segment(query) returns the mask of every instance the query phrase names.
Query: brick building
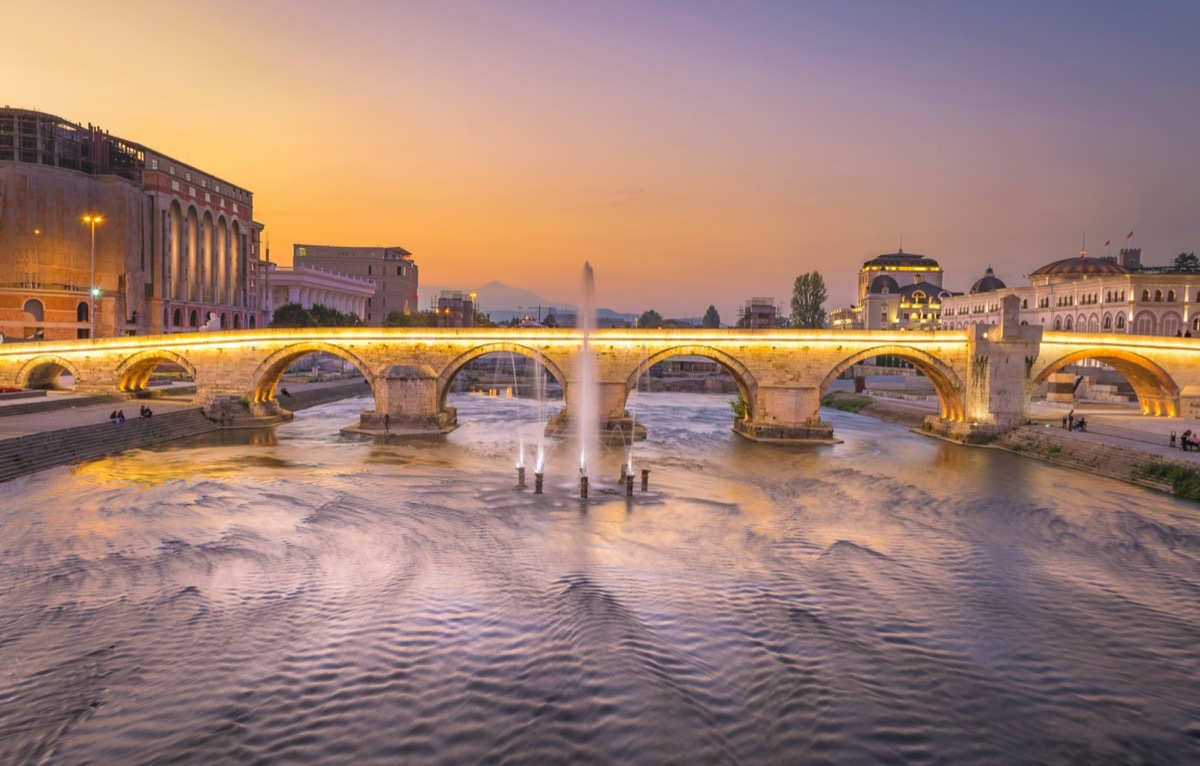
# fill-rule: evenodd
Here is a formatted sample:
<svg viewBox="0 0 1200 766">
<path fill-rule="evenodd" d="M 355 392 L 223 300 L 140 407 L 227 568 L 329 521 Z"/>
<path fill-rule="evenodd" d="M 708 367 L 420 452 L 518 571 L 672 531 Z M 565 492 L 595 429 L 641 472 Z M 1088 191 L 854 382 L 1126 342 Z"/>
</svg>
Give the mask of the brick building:
<svg viewBox="0 0 1200 766">
<path fill-rule="evenodd" d="M 0 332 L 7 338 L 86 338 L 95 330 L 95 337 L 264 326 L 268 318 L 265 311 L 266 261 L 259 256 L 262 225 L 253 221 L 253 196 L 248 190 L 139 144 L 41 112 L 0 108 Z M 95 225 L 84 220 L 85 216 L 99 216 Z"/>
</svg>

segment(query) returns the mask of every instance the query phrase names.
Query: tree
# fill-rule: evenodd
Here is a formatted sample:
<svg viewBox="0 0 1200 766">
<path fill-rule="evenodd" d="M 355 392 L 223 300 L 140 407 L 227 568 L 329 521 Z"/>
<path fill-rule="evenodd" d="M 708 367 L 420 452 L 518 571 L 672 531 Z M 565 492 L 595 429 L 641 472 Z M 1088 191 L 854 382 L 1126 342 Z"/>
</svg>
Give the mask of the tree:
<svg viewBox="0 0 1200 766">
<path fill-rule="evenodd" d="M 559 328 L 559 323 L 556 314 L 550 312 L 545 318 L 542 323 L 543 323 L 545 327 L 552 328 Z"/>
<path fill-rule="evenodd" d="M 823 305 L 827 298 L 827 290 L 821 274 L 815 271 L 799 275 L 795 280 L 791 304 L 792 309 L 791 320 L 791 327 L 812 329 L 823 328 L 825 324 L 826 313 Z"/>
<path fill-rule="evenodd" d="M 656 310 L 646 310 L 637 321 L 637 328 L 656 328 L 661 326 L 663 322 L 662 316 Z"/>
<path fill-rule="evenodd" d="M 714 305 L 710 305 L 705 314 L 702 321 L 701 326 L 705 328 L 719 328 L 721 325 L 719 314 Z"/>
<path fill-rule="evenodd" d="M 384 327 L 435 327 L 437 323 L 435 315 L 431 311 L 408 313 L 399 310 L 395 310 L 388 313 L 384 321 Z"/>
<path fill-rule="evenodd" d="M 271 323 L 271 327 L 286 328 L 298 328 L 311 326 L 311 318 L 307 309 L 297 303 L 288 303 L 279 307 L 274 311 Z"/>
<path fill-rule="evenodd" d="M 1177 271 L 1188 272 L 1200 271 L 1200 259 L 1194 253 L 1181 253 L 1174 259 L 1173 266 Z"/>
</svg>

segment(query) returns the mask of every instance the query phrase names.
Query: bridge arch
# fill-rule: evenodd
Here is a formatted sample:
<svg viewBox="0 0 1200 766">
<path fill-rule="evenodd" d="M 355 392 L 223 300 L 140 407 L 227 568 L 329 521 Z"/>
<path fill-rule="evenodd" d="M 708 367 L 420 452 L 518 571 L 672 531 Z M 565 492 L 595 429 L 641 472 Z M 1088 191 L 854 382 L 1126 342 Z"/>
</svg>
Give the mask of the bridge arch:
<svg viewBox="0 0 1200 766">
<path fill-rule="evenodd" d="M 171 362 L 183 367 L 194 380 L 196 375 L 195 366 L 187 359 L 176 352 L 165 349 L 147 349 L 125 359 L 116 369 L 115 373 L 118 380 L 118 389 L 125 392 L 140 391 L 145 389 L 154 370 L 163 362 Z"/>
<path fill-rule="evenodd" d="M 1053 374 L 1071 364 L 1086 359 L 1101 361 L 1117 370 L 1133 387 L 1143 415 L 1178 417 L 1180 388 L 1170 375 L 1160 366 L 1146 357 L 1123 348 L 1101 347 L 1071 351 L 1056 358 L 1031 377 L 1026 396 L 1030 398 L 1035 387 L 1043 383 Z"/>
<path fill-rule="evenodd" d="M 17 375 L 16 384 L 22 388 L 38 389 L 45 388 L 55 388 L 57 379 L 64 372 L 71 374 L 78 386 L 80 379 L 78 368 L 70 361 L 64 357 L 53 355 L 43 355 L 30 360 L 21 368 Z"/>
<path fill-rule="evenodd" d="M 748 419 L 753 419 L 757 405 L 757 394 L 758 384 L 753 374 L 740 360 L 725 352 L 709 346 L 685 344 L 659 350 L 643 358 L 627 378 L 625 386 L 625 397 L 636 388 L 639 380 L 656 364 L 676 356 L 701 356 L 716 362 L 734 379 L 742 399 L 746 404 L 746 414 Z"/>
<path fill-rule="evenodd" d="M 255 370 L 251 379 L 253 401 L 257 403 L 275 400 L 275 390 L 281 378 L 291 364 L 304 355 L 319 352 L 328 353 L 349 362 L 362 373 L 373 391 L 375 387 L 375 375 L 371 368 L 359 357 L 343 347 L 321 341 L 301 341 L 282 348 L 268 356 Z"/>
<path fill-rule="evenodd" d="M 894 356 L 910 363 L 931 381 L 939 400 L 939 415 L 944 420 L 965 421 L 965 386 L 959 376 L 951 367 L 927 352 L 915 348 L 899 345 L 883 345 L 856 352 L 839 363 L 827 374 L 820 386 L 820 397 L 824 396 L 830 386 L 845 370 L 866 359 L 882 355 Z"/>
<path fill-rule="evenodd" d="M 567 376 L 556 364 L 536 349 L 515 342 L 498 341 L 477 346 L 462 354 L 449 363 L 439 375 L 437 383 L 437 400 L 439 410 L 445 410 L 450 387 L 454 379 L 469 362 L 486 354 L 511 352 L 530 358 L 541 363 L 559 384 L 565 394 L 567 390 Z"/>
</svg>

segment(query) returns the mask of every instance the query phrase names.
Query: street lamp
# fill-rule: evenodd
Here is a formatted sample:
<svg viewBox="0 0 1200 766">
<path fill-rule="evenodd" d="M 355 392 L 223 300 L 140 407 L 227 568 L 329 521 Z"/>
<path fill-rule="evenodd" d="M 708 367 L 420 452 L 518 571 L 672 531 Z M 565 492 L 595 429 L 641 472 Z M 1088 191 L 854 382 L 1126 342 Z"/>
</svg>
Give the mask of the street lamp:
<svg viewBox="0 0 1200 766">
<path fill-rule="evenodd" d="M 103 217 L 97 214 L 83 215 L 82 220 L 90 225 L 91 235 L 91 275 L 89 291 L 89 340 L 95 340 L 95 301 L 98 291 L 96 286 L 95 263 L 95 225 L 104 221 Z"/>
</svg>

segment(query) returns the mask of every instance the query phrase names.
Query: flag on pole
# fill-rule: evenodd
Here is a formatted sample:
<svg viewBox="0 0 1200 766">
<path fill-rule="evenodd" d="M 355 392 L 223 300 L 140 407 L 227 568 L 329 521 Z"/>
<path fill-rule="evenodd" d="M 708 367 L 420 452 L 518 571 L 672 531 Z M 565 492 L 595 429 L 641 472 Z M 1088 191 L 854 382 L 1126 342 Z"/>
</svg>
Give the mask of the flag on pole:
<svg viewBox="0 0 1200 766">
<path fill-rule="evenodd" d="M 1128 239 L 1133 237 L 1134 231 L 1132 230 L 1128 233 L 1127 238 Z"/>
</svg>

